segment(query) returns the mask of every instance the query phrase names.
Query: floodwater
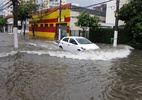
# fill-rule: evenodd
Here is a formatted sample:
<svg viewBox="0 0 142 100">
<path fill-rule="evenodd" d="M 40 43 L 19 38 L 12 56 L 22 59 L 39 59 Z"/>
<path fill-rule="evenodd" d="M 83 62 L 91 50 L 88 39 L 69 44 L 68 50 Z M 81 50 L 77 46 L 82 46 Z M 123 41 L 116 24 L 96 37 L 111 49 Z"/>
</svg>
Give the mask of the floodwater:
<svg viewBox="0 0 142 100">
<path fill-rule="evenodd" d="M 36 39 L 19 37 L 19 49 L 12 49 L 12 39 L 10 33 L 8 36 L 4 36 L 4 38 L 0 38 L 0 70 L 0 100 L 142 100 L 142 56 L 142 51 L 138 50 L 135 50 L 128 46 L 124 45 L 119 45 L 115 48 L 110 45 L 102 44 L 98 44 L 100 47 L 100 49 L 95 51 L 81 52 L 71 52 L 59 50 L 55 41 L 49 41 L 49 40 L 34 38 Z"/>
</svg>

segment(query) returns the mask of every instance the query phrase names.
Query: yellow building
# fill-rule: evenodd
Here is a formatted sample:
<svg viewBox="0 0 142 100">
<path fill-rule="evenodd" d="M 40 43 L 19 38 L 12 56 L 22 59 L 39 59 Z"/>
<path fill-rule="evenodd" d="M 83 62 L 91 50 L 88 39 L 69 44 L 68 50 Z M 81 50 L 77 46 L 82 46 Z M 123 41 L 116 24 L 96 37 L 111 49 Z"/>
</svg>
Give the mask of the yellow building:
<svg viewBox="0 0 142 100">
<path fill-rule="evenodd" d="M 60 10 L 59 9 L 60 7 L 59 6 L 51 8 L 44 10 L 32 15 L 33 19 L 32 17 L 29 21 L 29 34 L 32 35 L 33 35 L 33 29 L 34 31 L 35 36 L 38 36 L 45 37 L 53 39 L 58 38 L 59 23 L 61 26 L 61 35 L 62 37 L 65 36 L 69 35 L 70 27 L 70 12 L 71 4 L 66 4 L 61 6 L 61 17 L 59 14 Z M 59 18 L 61 18 L 61 23 L 59 22 Z"/>
</svg>

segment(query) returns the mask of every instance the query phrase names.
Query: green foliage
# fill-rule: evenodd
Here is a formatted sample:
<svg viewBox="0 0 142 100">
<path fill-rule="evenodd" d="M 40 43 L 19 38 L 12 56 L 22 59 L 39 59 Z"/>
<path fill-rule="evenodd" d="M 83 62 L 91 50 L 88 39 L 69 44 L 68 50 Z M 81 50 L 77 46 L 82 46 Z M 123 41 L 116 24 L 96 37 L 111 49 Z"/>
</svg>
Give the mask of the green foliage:
<svg viewBox="0 0 142 100">
<path fill-rule="evenodd" d="M 97 29 L 101 29 L 101 25 L 99 23 L 99 19 L 98 15 L 95 15 L 90 18 L 90 22 L 89 25 L 90 29 L 97 30 Z"/>
<path fill-rule="evenodd" d="M 126 30 L 129 36 L 130 42 L 130 43 L 135 44 L 140 44 L 138 43 L 142 44 L 142 5 L 141 7 L 142 3 L 142 0 L 131 0 L 131 2 L 127 4 L 123 5 L 124 6 L 120 9 L 119 14 L 119 19 L 123 20 L 126 24 L 125 26 L 125 30 Z"/>
<path fill-rule="evenodd" d="M 1 15 L 0 18 L 0 25 L 3 26 L 6 24 L 7 20 L 6 18 Z"/>
<path fill-rule="evenodd" d="M 92 42 L 97 43 L 103 43 L 112 44 L 113 42 L 114 33 L 114 29 L 104 29 L 94 30 L 90 29 L 89 31 L 90 35 L 89 33 L 89 38 Z M 128 44 L 128 35 L 127 34 L 123 29 L 119 29 L 118 32 L 118 44 Z"/>
<path fill-rule="evenodd" d="M 38 5 L 40 4 L 36 4 L 35 0 L 18 0 L 20 1 L 18 7 L 18 20 L 21 20 L 21 24 L 22 26 L 22 22 L 25 21 L 26 23 L 26 19 L 32 18 L 34 23 L 34 27 L 36 24 L 36 18 L 35 20 L 32 16 L 32 13 L 37 13 L 37 11 L 41 8 L 39 7 L 43 7 L 43 5 L 42 4 Z M 40 14 L 39 13 L 39 18 L 41 21 L 42 18 Z M 24 33 L 23 33 L 25 36 L 25 24 L 24 27 Z"/>
<path fill-rule="evenodd" d="M 18 6 L 18 16 L 19 20 L 25 20 L 31 17 L 31 13 L 36 12 L 37 12 L 38 8 L 39 10 L 39 5 L 34 2 L 34 0 L 30 0 L 26 1 L 25 0 L 21 0 L 19 5 Z"/>
<path fill-rule="evenodd" d="M 80 13 L 78 17 L 77 15 L 77 19 L 78 19 L 76 23 L 74 24 L 77 26 L 81 27 L 83 30 L 83 35 L 87 29 L 90 28 L 95 30 L 101 27 L 100 26 L 98 23 L 99 21 L 99 17 L 97 15 L 91 16 L 90 15 L 87 11 L 83 11 L 81 12 Z"/>
<path fill-rule="evenodd" d="M 80 26 L 83 30 L 87 30 L 87 29 L 89 26 L 90 20 L 90 16 L 88 12 L 87 11 L 84 11 L 80 12 L 79 16 L 77 16 L 78 21 L 74 24 L 77 26 Z"/>
<path fill-rule="evenodd" d="M 113 31 L 115 30 L 111 29 L 106 29 L 94 30 L 90 29 L 89 32 L 89 38 L 92 42 L 97 43 L 106 43 L 110 44 L 112 41 L 113 35 Z"/>
</svg>

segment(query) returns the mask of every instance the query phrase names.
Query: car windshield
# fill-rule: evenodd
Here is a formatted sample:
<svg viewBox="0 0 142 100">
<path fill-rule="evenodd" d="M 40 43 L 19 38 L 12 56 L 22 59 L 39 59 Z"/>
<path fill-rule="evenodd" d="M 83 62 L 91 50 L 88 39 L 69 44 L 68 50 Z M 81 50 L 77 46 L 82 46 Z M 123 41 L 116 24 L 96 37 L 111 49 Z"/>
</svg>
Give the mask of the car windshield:
<svg viewBox="0 0 142 100">
<path fill-rule="evenodd" d="M 77 42 L 80 44 L 92 44 L 92 42 L 87 39 L 83 38 L 76 38 Z"/>
</svg>

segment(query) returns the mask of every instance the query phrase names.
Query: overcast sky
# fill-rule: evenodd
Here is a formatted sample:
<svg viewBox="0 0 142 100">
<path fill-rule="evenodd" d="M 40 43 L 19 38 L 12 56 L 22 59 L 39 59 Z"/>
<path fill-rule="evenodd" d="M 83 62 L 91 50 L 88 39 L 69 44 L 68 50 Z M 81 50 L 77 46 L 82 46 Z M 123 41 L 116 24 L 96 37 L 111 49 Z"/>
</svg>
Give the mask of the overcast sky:
<svg viewBox="0 0 142 100">
<path fill-rule="evenodd" d="M 81 6 L 88 6 L 93 4 L 100 3 L 104 1 L 109 1 L 107 0 L 67 0 L 67 3 L 77 3 Z"/>
<path fill-rule="evenodd" d="M 67 0 L 67 3 L 77 3 L 81 6 L 86 6 L 98 3 L 105 1 L 109 1 L 107 0 Z M 2 1 L 3 0 L 0 0 L 0 4 Z"/>
</svg>

